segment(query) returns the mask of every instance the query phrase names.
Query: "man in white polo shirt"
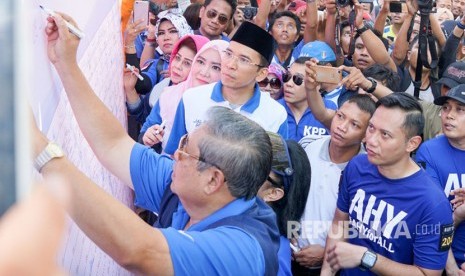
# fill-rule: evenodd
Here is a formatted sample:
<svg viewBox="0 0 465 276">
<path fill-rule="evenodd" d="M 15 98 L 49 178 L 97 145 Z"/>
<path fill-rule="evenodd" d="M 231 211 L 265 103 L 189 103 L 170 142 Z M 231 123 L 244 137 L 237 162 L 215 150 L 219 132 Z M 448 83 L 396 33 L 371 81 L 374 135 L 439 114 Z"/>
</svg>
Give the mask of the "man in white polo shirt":
<svg viewBox="0 0 465 276">
<path fill-rule="evenodd" d="M 221 76 L 221 81 L 215 83 L 197 87 L 187 90 L 184 94 L 178 106 L 169 139 L 165 149 L 166 153 L 173 154 L 182 135 L 190 132 L 199 126 L 204 120 L 207 110 L 212 106 L 224 106 L 232 109 L 260 124 L 265 130 L 281 134 L 283 137 L 287 137 L 287 114 L 284 108 L 266 93 L 261 92 L 257 83 L 267 76 L 269 64 L 273 53 L 272 44 L 273 37 L 264 30 L 250 22 L 244 22 L 232 38 L 229 47 L 222 55 Z"/>
<path fill-rule="evenodd" d="M 312 173 L 310 189 L 304 214 L 301 223 L 301 235 L 300 244 L 301 250 L 293 255 L 296 261 L 293 265 L 294 274 L 319 275 L 321 265 L 323 261 L 327 232 L 331 224 L 335 211 L 341 174 L 348 162 L 356 155 L 365 152 L 362 143 L 369 120 L 375 110 L 375 103 L 368 95 L 354 95 L 340 107 L 337 111 L 326 109 L 327 115 L 333 117 L 330 129 L 331 135 L 309 142 L 304 137 L 300 142 L 307 154 L 311 165 Z"/>
</svg>

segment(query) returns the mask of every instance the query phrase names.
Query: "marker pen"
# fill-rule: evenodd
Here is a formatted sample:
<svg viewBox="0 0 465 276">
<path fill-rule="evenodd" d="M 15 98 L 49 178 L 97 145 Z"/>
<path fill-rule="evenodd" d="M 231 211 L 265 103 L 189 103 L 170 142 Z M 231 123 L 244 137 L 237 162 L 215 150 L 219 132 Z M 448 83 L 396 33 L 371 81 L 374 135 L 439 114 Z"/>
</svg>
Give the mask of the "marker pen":
<svg viewBox="0 0 465 276">
<path fill-rule="evenodd" d="M 65 24 L 66 24 L 70 32 L 72 33 L 80 39 L 81 39 L 84 37 L 84 33 L 76 27 L 67 21 L 65 19 Z M 48 14 L 53 17 L 55 17 L 55 12 L 47 8 L 42 6 L 43 5 L 39 5 L 42 10 L 43 10 Z"/>
<path fill-rule="evenodd" d="M 164 130 L 166 126 L 166 120 L 162 121 L 162 122 L 160 126 L 161 129 Z M 161 132 L 158 130 L 157 130 L 155 131 L 155 135 L 157 135 Z"/>
<path fill-rule="evenodd" d="M 139 80 L 143 81 L 144 80 L 143 76 L 136 72 L 134 68 L 135 67 L 127 63 L 126 64 L 126 68 L 128 68 L 133 74 L 137 76 Z"/>
</svg>

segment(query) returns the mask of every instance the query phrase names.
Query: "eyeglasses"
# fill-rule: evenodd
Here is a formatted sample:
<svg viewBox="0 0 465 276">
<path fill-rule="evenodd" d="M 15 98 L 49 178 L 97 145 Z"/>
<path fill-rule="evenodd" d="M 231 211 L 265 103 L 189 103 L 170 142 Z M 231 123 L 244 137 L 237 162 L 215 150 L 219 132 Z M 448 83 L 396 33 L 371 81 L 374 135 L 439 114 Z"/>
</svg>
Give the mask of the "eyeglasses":
<svg viewBox="0 0 465 276">
<path fill-rule="evenodd" d="M 213 10 L 208 10 L 206 13 L 206 14 L 209 19 L 213 19 L 218 16 L 218 20 L 219 24 L 224 25 L 229 21 L 227 20 L 229 20 L 227 16 L 220 14 L 217 11 Z"/>
<path fill-rule="evenodd" d="M 206 161 L 203 157 L 194 155 L 186 152 L 185 149 L 186 145 L 187 147 L 188 139 L 188 134 L 184 134 L 180 139 L 177 151 L 180 153 L 204 163 L 217 168 L 221 170 L 222 169 L 218 166 L 210 162 Z"/>
<path fill-rule="evenodd" d="M 252 65 L 260 67 L 264 67 L 262 65 L 254 63 L 248 58 L 244 56 L 237 56 L 232 53 L 232 51 L 228 50 L 226 50 L 222 52 L 222 59 L 224 60 L 228 60 L 235 59 L 239 65 L 246 66 Z"/>
<path fill-rule="evenodd" d="M 287 192 L 292 182 L 292 179 L 294 172 L 287 144 L 283 137 L 278 134 L 274 133 L 268 132 L 271 142 L 273 150 L 273 158 L 271 171 L 283 178 L 283 185 L 285 192 Z M 278 187 L 282 186 L 268 176 L 267 180 L 272 184 Z"/>
<path fill-rule="evenodd" d="M 181 64 L 177 66 L 182 66 L 187 69 L 191 68 L 192 64 L 192 60 L 184 58 L 181 56 L 182 55 L 176 54 L 174 58 L 174 62 L 175 61 L 179 64 Z"/>
<path fill-rule="evenodd" d="M 285 72 L 287 73 L 284 73 L 282 77 L 283 77 L 283 80 L 286 84 L 292 77 L 293 82 L 298 86 L 302 85 L 304 78 L 301 74 L 297 74 L 293 75 L 289 72 Z"/>
<path fill-rule="evenodd" d="M 258 85 L 263 88 L 267 87 L 268 83 L 272 89 L 281 89 L 282 85 L 281 80 L 280 82 L 279 78 L 266 78 L 259 82 L 258 81 Z"/>
</svg>

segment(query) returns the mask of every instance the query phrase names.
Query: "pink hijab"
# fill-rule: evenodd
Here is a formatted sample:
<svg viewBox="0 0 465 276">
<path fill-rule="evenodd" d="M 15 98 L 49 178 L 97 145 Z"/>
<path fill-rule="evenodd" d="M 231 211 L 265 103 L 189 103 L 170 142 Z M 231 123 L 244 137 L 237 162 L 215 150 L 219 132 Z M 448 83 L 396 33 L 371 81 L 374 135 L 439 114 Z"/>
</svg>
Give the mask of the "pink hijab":
<svg viewBox="0 0 465 276">
<path fill-rule="evenodd" d="M 164 137 L 167 139 L 163 139 L 163 148 L 168 139 L 171 131 L 174 119 L 175 114 L 180 100 L 184 92 L 188 89 L 193 87 L 192 85 L 194 77 L 191 70 L 186 80 L 176 85 L 166 87 L 160 96 L 159 102 L 160 108 L 160 115 L 163 121 L 166 121 L 166 125 Z M 200 54 L 209 49 L 213 49 L 217 50 L 221 54 L 225 50 L 226 50 L 229 44 L 228 42 L 221 40 L 212 40 L 207 43 L 198 51 L 193 60 L 193 66 L 196 66 L 196 61 Z"/>
</svg>

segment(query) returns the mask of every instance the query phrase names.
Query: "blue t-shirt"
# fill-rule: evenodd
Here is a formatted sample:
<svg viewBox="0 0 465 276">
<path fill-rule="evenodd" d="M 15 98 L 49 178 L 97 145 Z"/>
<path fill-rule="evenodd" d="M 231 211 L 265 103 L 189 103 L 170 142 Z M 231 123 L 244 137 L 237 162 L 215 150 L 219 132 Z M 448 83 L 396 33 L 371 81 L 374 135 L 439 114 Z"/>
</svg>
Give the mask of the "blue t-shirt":
<svg viewBox="0 0 465 276">
<path fill-rule="evenodd" d="M 465 187 L 465 151 L 451 146 L 446 137 L 443 135 L 427 141 L 421 145 L 416 155 L 416 161 L 425 168 L 426 172 L 431 175 L 436 184 L 444 191 L 444 195 L 452 201 L 453 197 L 449 195 L 452 190 Z M 452 244 L 452 250 L 457 263 L 459 266 L 465 262 L 465 222 L 463 222 L 456 228 Z"/>
<path fill-rule="evenodd" d="M 284 98 L 277 101 L 285 108 L 287 113 L 288 133 L 288 139 L 294 140 L 298 142 L 304 137 L 310 135 L 318 135 L 320 136 L 329 134 L 329 130 L 319 121 L 315 118 L 313 114 L 308 107 L 297 124 L 295 117 L 292 112 L 285 102 Z M 324 99 L 323 98 L 325 107 L 333 110 L 337 109 L 336 105 L 331 101 Z"/>
<path fill-rule="evenodd" d="M 389 179 L 380 174 L 376 166 L 370 163 L 366 155 L 356 155 L 348 164 L 343 173 L 337 204 L 338 209 L 348 214 L 350 228 L 348 242 L 365 247 L 396 262 L 418 266 L 426 269 L 440 270 L 445 267 L 448 254 L 448 246 L 444 246 L 442 239 L 451 239 L 453 232 L 452 210 L 450 204 L 437 187 L 426 172 L 422 169 L 407 177 L 399 179 Z M 340 275 L 372 275 L 371 271 L 363 271 L 358 268 L 342 270 Z"/>
<path fill-rule="evenodd" d="M 168 70 L 169 66 L 169 60 L 164 57 L 165 56 L 161 56 L 155 59 L 151 63 L 148 68 L 144 69 L 142 73 L 141 72 L 142 76 L 147 77 L 151 80 L 152 88 L 158 83 L 164 79 L 164 76 L 159 74 L 158 70 L 157 72 L 158 63 L 162 61 L 163 62 L 162 66 L 162 70 Z"/>
<path fill-rule="evenodd" d="M 171 227 L 160 229 L 168 244 L 175 274 L 180 275 L 263 275 L 265 271 L 265 265 L 264 254 L 258 241 L 251 235 L 240 228 L 233 226 L 222 226 L 207 230 L 208 226 L 222 219 L 244 213 L 254 205 L 257 198 L 251 200 L 237 199 L 192 226 L 188 230 L 182 231 L 190 218 L 181 203 L 173 214 Z M 135 192 L 135 204 L 144 208 L 158 213 L 162 197 L 171 180 L 174 161 L 166 156 L 157 154 L 149 148 L 136 143 L 133 148 L 130 159 L 130 170 Z"/>
</svg>

